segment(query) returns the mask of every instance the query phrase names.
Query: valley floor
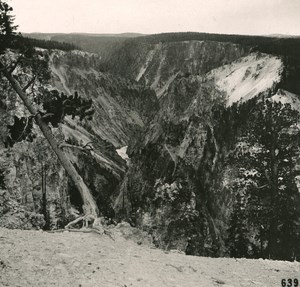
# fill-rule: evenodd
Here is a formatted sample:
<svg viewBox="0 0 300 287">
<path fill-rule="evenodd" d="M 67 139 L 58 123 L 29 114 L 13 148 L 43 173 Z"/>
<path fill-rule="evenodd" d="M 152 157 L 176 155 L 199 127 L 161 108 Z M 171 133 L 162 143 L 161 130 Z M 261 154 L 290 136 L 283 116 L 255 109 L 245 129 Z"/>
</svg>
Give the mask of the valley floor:
<svg viewBox="0 0 300 287">
<path fill-rule="evenodd" d="M 300 262 L 295 262 L 219 258 L 208 258 L 182 255 L 173 252 L 165 253 L 164 251 L 152 248 L 144 242 L 139 245 L 131 239 L 126 240 L 118 228 L 111 229 L 111 236 L 89 233 L 69 232 L 51 233 L 39 231 L 31 231 L 11 230 L 0 228 L 0 286 L 18 286 L 22 287 L 29 286 L 49 286 L 96 287 L 100 286 L 107 287 L 113 286 L 124 287 L 134 286 L 153 287 L 174 286 L 178 287 L 201 286 L 281 286 L 281 280 L 285 278 L 300 278 Z"/>
</svg>

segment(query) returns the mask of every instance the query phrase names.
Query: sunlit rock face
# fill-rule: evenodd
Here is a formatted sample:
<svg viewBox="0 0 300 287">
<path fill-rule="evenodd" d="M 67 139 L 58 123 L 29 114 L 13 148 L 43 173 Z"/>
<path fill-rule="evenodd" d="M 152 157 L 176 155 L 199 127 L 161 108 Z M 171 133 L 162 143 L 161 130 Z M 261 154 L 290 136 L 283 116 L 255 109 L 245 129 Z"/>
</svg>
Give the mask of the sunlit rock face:
<svg viewBox="0 0 300 287">
<path fill-rule="evenodd" d="M 223 91 L 227 96 L 227 105 L 229 106 L 234 103 L 247 101 L 257 96 L 257 95 L 275 87 L 281 80 L 284 66 L 282 60 L 278 57 L 266 54 L 256 53 L 251 53 L 251 54 L 236 61 L 213 70 L 209 73 L 208 78 L 213 79 L 218 90 Z"/>
</svg>

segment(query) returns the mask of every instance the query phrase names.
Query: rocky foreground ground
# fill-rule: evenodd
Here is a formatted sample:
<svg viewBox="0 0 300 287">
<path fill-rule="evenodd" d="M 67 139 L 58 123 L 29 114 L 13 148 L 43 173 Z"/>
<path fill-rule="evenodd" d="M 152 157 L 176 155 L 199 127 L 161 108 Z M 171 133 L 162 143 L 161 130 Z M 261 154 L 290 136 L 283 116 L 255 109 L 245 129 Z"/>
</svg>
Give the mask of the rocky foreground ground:
<svg viewBox="0 0 300 287">
<path fill-rule="evenodd" d="M 0 228 L 0 286 L 15 286 L 26 287 L 41 286 L 104 287 L 111 287 L 148 286 L 155 287 L 168 286 L 172 287 L 205 286 L 281 286 L 281 279 L 300 278 L 300 263 L 279 261 L 218 258 L 208 258 L 182 255 L 175 252 L 166 252 L 154 248 L 129 229 L 114 227 L 109 235 L 100 235 L 96 233 L 70 232 L 66 231 L 54 233 L 39 231 L 10 230 Z"/>
</svg>

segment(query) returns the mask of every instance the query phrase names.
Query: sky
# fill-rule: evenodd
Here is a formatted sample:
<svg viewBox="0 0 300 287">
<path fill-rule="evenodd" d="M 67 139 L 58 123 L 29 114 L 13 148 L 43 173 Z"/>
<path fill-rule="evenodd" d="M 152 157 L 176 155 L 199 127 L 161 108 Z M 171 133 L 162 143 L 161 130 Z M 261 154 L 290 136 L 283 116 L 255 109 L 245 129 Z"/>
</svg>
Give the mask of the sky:
<svg viewBox="0 0 300 287">
<path fill-rule="evenodd" d="M 215 33 L 261 35 L 279 34 L 300 35 L 300 0 L 6 0 L 13 7 L 16 18 L 15 22 L 19 25 L 19 32 L 70 33 L 74 32 L 83 33 L 121 33 L 132 32 L 148 34 L 167 32 L 178 32 L 189 31 Z"/>
</svg>

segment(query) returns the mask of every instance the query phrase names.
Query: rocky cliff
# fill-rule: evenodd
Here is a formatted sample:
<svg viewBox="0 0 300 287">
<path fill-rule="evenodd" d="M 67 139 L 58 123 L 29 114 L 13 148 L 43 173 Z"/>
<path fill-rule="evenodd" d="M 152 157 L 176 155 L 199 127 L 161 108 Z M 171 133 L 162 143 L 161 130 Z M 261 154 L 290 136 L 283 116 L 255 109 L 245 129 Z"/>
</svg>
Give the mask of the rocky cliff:
<svg viewBox="0 0 300 287">
<path fill-rule="evenodd" d="M 113 77 L 100 71 L 99 59 L 97 55 L 76 51 L 70 52 L 54 51 L 49 53 L 43 50 L 37 51 L 49 59 L 50 81 L 45 87 L 49 90 L 55 89 L 68 95 L 78 92 L 80 96 L 86 99 L 92 99 L 94 112 L 92 120 L 82 120 L 68 116 L 58 128 L 52 128 L 59 142 L 94 194 L 102 214 L 109 217 L 114 217 L 111 200 L 126 170 L 126 162 L 117 153 L 117 149 L 128 145 L 129 140 L 144 127 L 145 123 L 150 120 L 158 105 L 155 92 L 129 80 Z M 77 191 L 67 177 L 55 156 L 35 125 L 33 125 L 33 138 L 29 141 L 18 142 L 11 147 L 4 147 L 3 142 L 1 148 L 1 217 L 0 222 L 2 226 L 25 228 L 56 228 L 61 227 L 74 216 L 77 211 L 81 212 L 81 206 L 82 202 Z M 6 85 L 4 92 L 2 121 L 14 125 L 19 118 L 28 114 L 20 101 Z M 35 93 L 39 90 L 40 82 L 36 82 Z"/>
<path fill-rule="evenodd" d="M 159 98 L 178 74 L 185 75 L 203 75 L 212 69 L 229 63 L 247 54 L 249 49 L 240 45 L 229 43 L 191 40 L 193 41 L 167 42 L 148 43 L 142 41 L 137 44 L 134 42 L 127 42 L 113 54 L 108 60 L 108 69 L 116 74 L 120 74 L 124 77 L 129 77 L 138 81 L 144 82 L 156 91 Z"/>
<path fill-rule="evenodd" d="M 93 105 L 95 109 L 95 114 L 91 122 L 84 123 L 96 134 L 103 139 L 108 141 L 116 147 L 125 146 L 137 130 L 143 127 L 148 118 L 152 117 L 153 113 L 157 110 L 158 106 L 155 94 L 152 90 L 127 79 L 118 77 L 114 77 L 109 74 L 100 72 L 101 70 L 100 58 L 95 54 L 74 51 L 70 53 L 65 53 L 55 52 L 50 57 L 50 66 L 53 78 L 52 82 L 53 86 L 66 93 L 71 94 L 77 91 L 82 97 L 93 99 Z"/>
<path fill-rule="evenodd" d="M 151 234 L 156 245 L 166 249 L 178 249 L 188 254 L 212 256 L 218 256 L 227 254 L 226 238 L 237 197 L 236 181 L 240 170 L 238 165 L 230 160 L 231 156 L 240 144 L 249 121 L 249 115 L 263 98 L 276 99 L 282 103 L 292 102 L 293 109 L 299 109 L 299 96 L 282 91 L 283 98 L 278 99 L 278 87 L 283 86 L 284 64 L 280 57 L 259 53 L 253 53 L 240 57 L 244 52 L 237 50 L 236 46 L 228 47 L 229 57 L 223 56 L 220 67 L 213 69 L 214 63 L 209 68 L 198 63 L 199 74 L 178 72 L 161 95 L 159 112 L 139 138 L 132 141 L 128 149 L 130 160 L 129 169 L 121 187 L 121 192 L 115 203 L 115 209 L 119 217 L 129 218 L 135 224 Z M 294 186 L 299 185 L 298 178 L 295 174 L 292 178 Z M 191 48 L 195 45 L 206 47 L 203 43 L 191 43 Z M 220 44 L 216 51 L 222 50 L 224 46 Z M 150 67 L 148 58 L 146 56 L 146 66 Z M 235 116 L 236 109 L 240 110 L 239 115 Z M 146 68 L 143 72 L 148 76 Z M 247 170 L 246 162 L 243 168 Z M 236 57 L 236 61 L 229 61 Z"/>
<path fill-rule="evenodd" d="M 296 77 L 298 66 L 292 64 L 290 58 L 263 53 L 246 45 L 229 42 L 186 40 L 166 41 L 134 41 L 127 41 L 110 55 L 109 62 L 103 63 L 97 55 L 78 51 L 68 52 L 53 51 L 49 55 L 49 64 L 51 75 L 48 89 L 53 87 L 67 94 L 72 94 L 76 91 L 86 99 L 92 99 L 95 112 L 92 120 L 80 120 L 67 117 L 59 129 L 54 129 L 57 137 L 67 143 L 64 149 L 92 191 L 103 215 L 119 220 L 123 219 L 148 232 L 156 246 L 166 249 L 177 249 L 187 254 L 213 256 L 264 257 L 272 256 L 276 259 L 293 259 L 300 251 L 300 245 L 295 243 L 299 235 L 299 160 L 299 98 Z M 9 149 L 1 149 L 0 187 L 3 205 L 1 211 L 1 225 L 7 226 L 15 211 L 19 214 L 23 209 L 30 221 L 28 228 L 42 226 L 39 222 L 50 216 L 50 225 L 55 228 L 63 224 L 52 223 L 59 217 L 66 221 L 74 206 L 80 210 L 81 200 L 48 148 L 40 154 L 42 139 L 38 133 L 32 143 L 21 142 Z M 91 144 L 92 150 L 73 149 L 70 145 L 82 147 Z M 283 246 L 287 248 L 285 255 L 275 252 Z M 277 242 L 273 242 L 270 234 L 278 235 Z M 25 227 L 25 219 L 21 219 L 18 227 Z M 11 103 L 15 108 L 21 105 L 16 100 Z M 48 204 L 47 213 L 43 212 L 44 202 Z M 45 181 L 48 201 L 45 201 Z"/>
</svg>

